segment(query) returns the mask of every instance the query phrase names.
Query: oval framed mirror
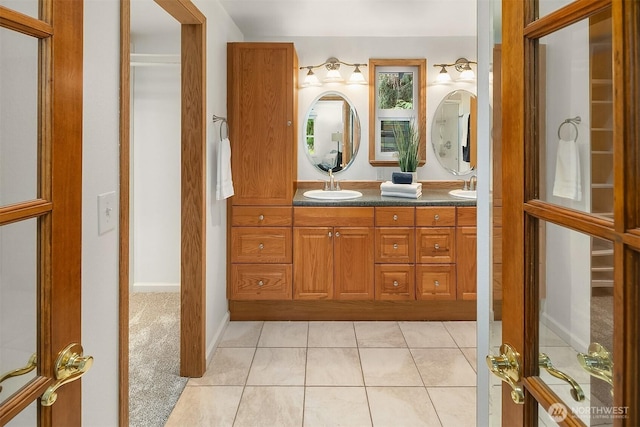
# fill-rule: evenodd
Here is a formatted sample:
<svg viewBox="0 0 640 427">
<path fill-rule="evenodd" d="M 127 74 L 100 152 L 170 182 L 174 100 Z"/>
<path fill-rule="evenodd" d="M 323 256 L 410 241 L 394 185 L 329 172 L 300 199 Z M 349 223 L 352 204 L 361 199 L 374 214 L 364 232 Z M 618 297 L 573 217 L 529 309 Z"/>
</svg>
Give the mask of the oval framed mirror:
<svg viewBox="0 0 640 427">
<path fill-rule="evenodd" d="M 330 170 L 334 173 L 346 170 L 354 161 L 360 144 L 361 134 L 360 122 L 355 107 L 344 95 L 338 92 L 326 92 L 319 95 L 310 106 L 302 126 L 304 150 L 311 164 L 320 171 L 326 173 Z"/>
<path fill-rule="evenodd" d="M 440 103 L 434 115 L 431 130 L 431 139 L 434 152 L 441 166 L 455 175 L 464 175 L 474 170 L 476 166 L 477 150 L 476 124 L 477 120 L 477 97 L 472 93 L 465 90 L 456 90 L 449 93 Z"/>
</svg>

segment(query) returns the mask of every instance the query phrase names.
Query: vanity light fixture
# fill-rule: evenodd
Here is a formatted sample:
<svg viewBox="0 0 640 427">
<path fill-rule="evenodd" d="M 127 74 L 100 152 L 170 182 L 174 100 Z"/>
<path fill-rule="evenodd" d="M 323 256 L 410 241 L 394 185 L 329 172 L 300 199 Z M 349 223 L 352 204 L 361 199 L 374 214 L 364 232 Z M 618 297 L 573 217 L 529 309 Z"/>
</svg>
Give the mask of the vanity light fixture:
<svg viewBox="0 0 640 427">
<path fill-rule="evenodd" d="M 323 64 L 299 67 L 302 69 L 307 69 L 308 72 L 301 86 L 303 87 L 312 86 L 320 86 L 321 84 L 318 78 L 312 70 L 323 67 L 327 68 L 327 73 L 323 81 L 325 83 L 334 83 L 345 82 L 339 70 L 341 65 L 350 66 L 355 68 L 347 83 L 352 84 L 366 84 L 366 81 L 359 67 L 367 66 L 367 64 L 358 63 L 352 64 L 341 61 L 334 57 L 332 57 L 327 59 Z"/>
<path fill-rule="evenodd" d="M 454 67 L 460 74 L 457 80 L 460 81 L 471 81 L 475 79 L 475 72 L 471 69 L 470 64 L 477 64 L 477 62 L 471 61 L 465 58 L 458 58 L 455 63 L 449 64 L 434 64 L 434 67 L 441 67 L 441 70 L 436 79 L 436 83 L 440 84 L 452 82 L 452 78 L 445 68 L 449 67 Z"/>
</svg>

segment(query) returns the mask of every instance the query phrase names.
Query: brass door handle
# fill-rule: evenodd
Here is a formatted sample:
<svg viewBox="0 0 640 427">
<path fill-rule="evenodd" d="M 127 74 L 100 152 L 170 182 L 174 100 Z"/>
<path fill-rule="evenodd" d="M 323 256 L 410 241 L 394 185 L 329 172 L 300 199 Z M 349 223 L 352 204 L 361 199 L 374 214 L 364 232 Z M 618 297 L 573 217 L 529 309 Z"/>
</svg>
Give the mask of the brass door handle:
<svg viewBox="0 0 640 427">
<path fill-rule="evenodd" d="M 590 375 L 600 379 L 608 383 L 612 387 L 610 391 L 613 396 L 613 361 L 610 352 L 602 345 L 594 342 L 590 344 L 587 354 L 582 353 L 578 353 L 577 358 L 582 368 L 587 371 Z"/>
<path fill-rule="evenodd" d="M 500 348 L 500 356 L 486 356 L 486 362 L 491 372 L 502 380 L 510 385 L 512 389 L 511 394 L 511 398 L 516 404 L 524 404 L 524 393 L 522 387 L 518 384 L 521 380 L 521 373 L 522 373 L 519 353 L 513 347 L 508 344 L 502 344 Z"/>
<path fill-rule="evenodd" d="M 83 349 L 80 344 L 74 343 L 69 345 L 59 353 L 55 363 L 55 373 L 56 381 L 46 389 L 41 399 L 42 406 L 50 406 L 54 404 L 57 398 L 56 390 L 63 385 L 78 379 L 91 368 L 93 361 L 93 356 L 83 356 Z"/>
<path fill-rule="evenodd" d="M 584 400 L 585 396 L 583 390 L 579 384 L 575 380 L 565 373 L 555 368 L 551 362 L 550 358 L 544 353 L 539 354 L 539 366 L 547 370 L 549 374 L 570 384 L 571 388 L 570 393 L 574 400 L 579 402 Z"/>
<path fill-rule="evenodd" d="M 4 374 L 0 377 L 0 383 L 1 383 L 10 378 L 23 375 L 28 373 L 35 369 L 37 365 L 37 358 L 36 353 L 33 353 L 24 367 L 9 371 Z M 0 384 L 0 392 L 2 391 L 2 387 Z"/>
</svg>

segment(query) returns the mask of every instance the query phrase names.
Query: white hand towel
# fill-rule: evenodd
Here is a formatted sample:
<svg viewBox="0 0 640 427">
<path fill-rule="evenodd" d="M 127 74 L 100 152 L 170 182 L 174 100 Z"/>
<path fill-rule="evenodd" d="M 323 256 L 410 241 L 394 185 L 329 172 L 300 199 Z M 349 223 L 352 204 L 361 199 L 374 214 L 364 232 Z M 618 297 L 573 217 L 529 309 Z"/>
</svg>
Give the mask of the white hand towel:
<svg viewBox="0 0 640 427">
<path fill-rule="evenodd" d="M 559 197 L 568 198 L 576 201 L 580 201 L 582 196 L 580 166 L 579 151 L 575 140 L 567 141 L 560 138 L 558 145 L 555 177 L 553 189 L 553 195 Z"/>
<path fill-rule="evenodd" d="M 225 138 L 220 141 L 218 148 L 217 165 L 216 200 L 222 200 L 234 195 L 234 191 L 232 179 L 231 162 L 231 148 L 229 138 Z"/>
<path fill-rule="evenodd" d="M 422 191 L 422 183 L 400 184 L 396 184 L 389 181 L 381 183 L 380 187 L 381 191 L 401 192 L 405 193 L 414 194 Z"/>
<path fill-rule="evenodd" d="M 415 193 L 400 192 L 386 191 L 381 191 L 381 196 L 394 197 L 410 198 L 415 199 L 421 197 L 422 193 L 423 192 L 419 191 Z"/>
</svg>

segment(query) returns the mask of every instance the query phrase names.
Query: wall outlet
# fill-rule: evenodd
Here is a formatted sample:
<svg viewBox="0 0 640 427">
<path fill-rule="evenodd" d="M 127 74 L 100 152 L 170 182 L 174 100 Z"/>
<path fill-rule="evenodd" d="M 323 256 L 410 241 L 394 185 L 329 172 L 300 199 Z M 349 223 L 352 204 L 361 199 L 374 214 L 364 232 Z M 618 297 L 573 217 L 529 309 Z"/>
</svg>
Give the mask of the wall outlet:
<svg viewBox="0 0 640 427">
<path fill-rule="evenodd" d="M 98 233 L 101 235 L 111 230 L 115 229 L 118 219 L 116 208 L 116 194 L 114 190 L 113 192 L 105 193 L 98 195 Z"/>
</svg>

